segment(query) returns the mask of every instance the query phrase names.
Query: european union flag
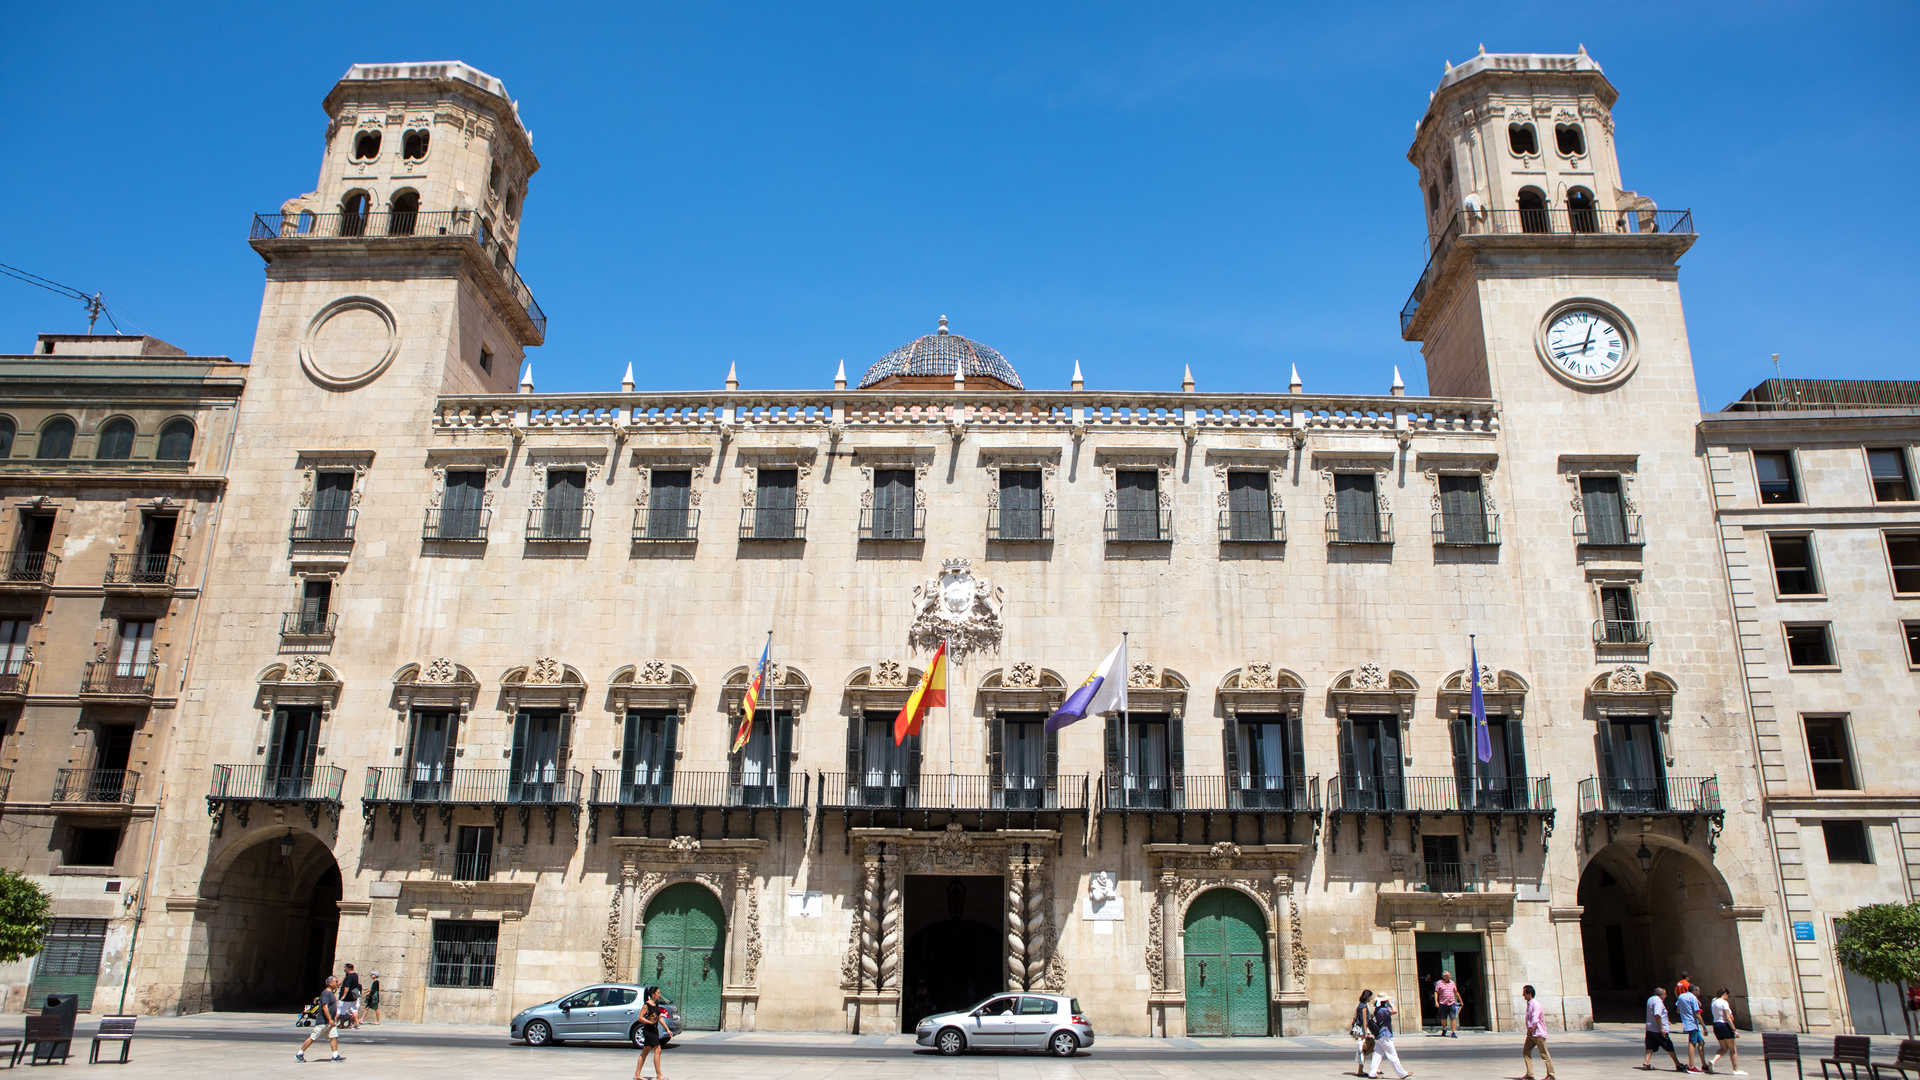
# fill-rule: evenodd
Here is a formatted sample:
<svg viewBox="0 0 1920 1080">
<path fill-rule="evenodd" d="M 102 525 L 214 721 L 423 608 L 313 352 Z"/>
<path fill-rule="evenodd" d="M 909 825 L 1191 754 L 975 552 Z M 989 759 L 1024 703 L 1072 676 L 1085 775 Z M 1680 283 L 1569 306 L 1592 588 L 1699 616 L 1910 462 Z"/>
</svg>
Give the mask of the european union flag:
<svg viewBox="0 0 1920 1080">
<path fill-rule="evenodd" d="M 1471 647 L 1471 663 L 1468 674 L 1471 687 L 1470 702 L 1474 733 L 1476 759 L 1483 764 L 1491 762 L 1492 750 L 1481 683 L 1476 644 Z"/>
</svg>

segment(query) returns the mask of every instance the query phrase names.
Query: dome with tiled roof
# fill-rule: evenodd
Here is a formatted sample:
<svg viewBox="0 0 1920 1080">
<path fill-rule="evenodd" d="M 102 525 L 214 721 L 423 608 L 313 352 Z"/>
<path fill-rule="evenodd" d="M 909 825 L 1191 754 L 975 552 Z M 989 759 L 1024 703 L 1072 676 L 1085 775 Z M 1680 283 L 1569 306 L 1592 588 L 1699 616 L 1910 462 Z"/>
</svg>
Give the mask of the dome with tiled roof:
<svg viewBox="0 0 1920 1080">
<path fill-rule="evenodd" d="M 1014 369 L 996 349 L 948 331 L 947 316 L 940 315 L 937 332 L 920 337 L 889 352 L 867 370 L 859 385 L 861 389 L 892 385 L 910 385 L 937 380 L 952 381 L 957 368 L 967 380 L 991 380 L 1012 389 L 1024 389 L 1023 384 Z"/>
</svg>

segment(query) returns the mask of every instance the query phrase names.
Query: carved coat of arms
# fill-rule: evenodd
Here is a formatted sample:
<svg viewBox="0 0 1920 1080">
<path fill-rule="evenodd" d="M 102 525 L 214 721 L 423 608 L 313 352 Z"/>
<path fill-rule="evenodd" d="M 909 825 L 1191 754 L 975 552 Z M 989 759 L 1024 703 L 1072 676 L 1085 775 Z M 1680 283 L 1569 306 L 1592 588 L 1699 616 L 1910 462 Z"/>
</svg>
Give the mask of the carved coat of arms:
<svg viewBox="0 0 1920 1080">
<path fill-rule="evenodd" d="M 910 631 L 910 642 L 916 649 L 931 651 L 943 641 L 950 642 L 949 651 L 957 659 L 977 650 L 997 648 L 1000 643 L 1002 628 L 1001 620 L 1002 590 L 974 574 L 970 560 L 958 557 L 945 559 L 939 573 L 914 589 L 915 616 Z"/>
</svg>

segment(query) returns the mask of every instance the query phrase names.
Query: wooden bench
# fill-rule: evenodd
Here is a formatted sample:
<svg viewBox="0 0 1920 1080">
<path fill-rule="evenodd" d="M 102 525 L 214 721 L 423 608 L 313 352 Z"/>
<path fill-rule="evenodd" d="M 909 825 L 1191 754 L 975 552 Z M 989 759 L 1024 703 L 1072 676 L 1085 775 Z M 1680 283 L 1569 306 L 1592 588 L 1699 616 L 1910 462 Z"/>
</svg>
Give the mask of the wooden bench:
<svg viewBox="0 0 1920 1080">
<path fill-rule="evenodd" d="M 12 1068 L 18 1064 L 23 1052 L 21 1039 L 0 1039 L 0 1053 L 4 1053 L 6 1058 L 6 1068 Z"/>
<path fill-rule="evenodd" d="M 1871 1038 L 1866 1036 L 1835 1036 L 1832 1056 L 1820 1060 L 1823 1080 L 1829 1080 L 1828 1065 L 1833 1066 L 1833 1076 L 1838 1080 L 1847 1080 L 1849 1071 L 1853 1080 L 1859 1080 L 1859 1070 L 1870 1065 L 1871 1051 Z"/>
<path fill-rule="evenodd" d="M 1762 1048 L 1763 1062 L 1768 1080 L 1772 1080 L 1772 1066 L 1774 1062 L 1792 1062 L 1796 1068 L 1796 1075 L 1804 1080 L 1804 1072 L 1800 1051 L 1798 1035 L 1793 1033 L 1762 1033 Z"/>
<path fill-rule="evenodd" d="M 60 1064 L 66 1064 L 70 1051 L 71 1036 L 63 1031 L 60 1018 L 55 1016 L 26 1016 L 24 1046 L 17 1053 L 27 1057 L 30 1065 L 51 1064 L 57 1059 Z"/>
<path fill-rule="evenodd" d="M 89 1064 L 99 1063 L 102 1044 L 118 1042 L 120 1049 L 119 1059 L 108 1063 L 128 1063 L 130 1059 L 130 1046 L 134 1033 L 136 1016 L 109 1016 L 102 1018 L 97 1033 L 93 1038 Z"/>
<path fill-rule="evenodd" d="M 1896 1058 L 1892 1063 L 1869 1063 L 1869 1074 L 1872 1080 L 1882 1080 L 1883 1074 L 1898 1073 L 1902 1080 L 1915 1080 L 1915 1076 L 1920 1076 L 1920 1039 L 1904 1039 L 1900 1042 Z"/>
</svg>

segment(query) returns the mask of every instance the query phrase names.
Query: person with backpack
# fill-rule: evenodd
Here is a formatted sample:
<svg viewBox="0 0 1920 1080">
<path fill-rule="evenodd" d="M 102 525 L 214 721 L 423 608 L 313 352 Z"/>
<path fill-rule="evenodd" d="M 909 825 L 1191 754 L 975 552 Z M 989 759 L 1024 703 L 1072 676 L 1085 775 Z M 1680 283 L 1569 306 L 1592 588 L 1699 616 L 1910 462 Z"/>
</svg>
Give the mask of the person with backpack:
<svg viewBox="0 0 1920 1080">
<path fill-rule="evenodd" d="M 1359 997 L 1349 1033 L 1356 1043 L 1355 1066 L 1355 1075 L 1364 1077 L 1366 1073 L 1366 1057 L 1374 1050 L 1374 1040 L 1371 1034 L 1371 1011 L 1370 1004 L 1374 996 L 1372 989 L 1363 989 Z"/>
<path fill-rule="evenodd" d="M 1372 1014 L 1372 1031 L 1375 1047 L 1371 1060 L 1368 1074 L 1369 1078 L 1378 1078 L 1382 1058 L 1392 1064 L 1399 1078 L 1404 1080 L 1412 1074 L 1403 1066 L 1398 1056 L 1394 1040 L 1393 1017 L 1398 1013 L 1391 998 L 1383 995 L 1378 1000 Z"/>
</svg>

